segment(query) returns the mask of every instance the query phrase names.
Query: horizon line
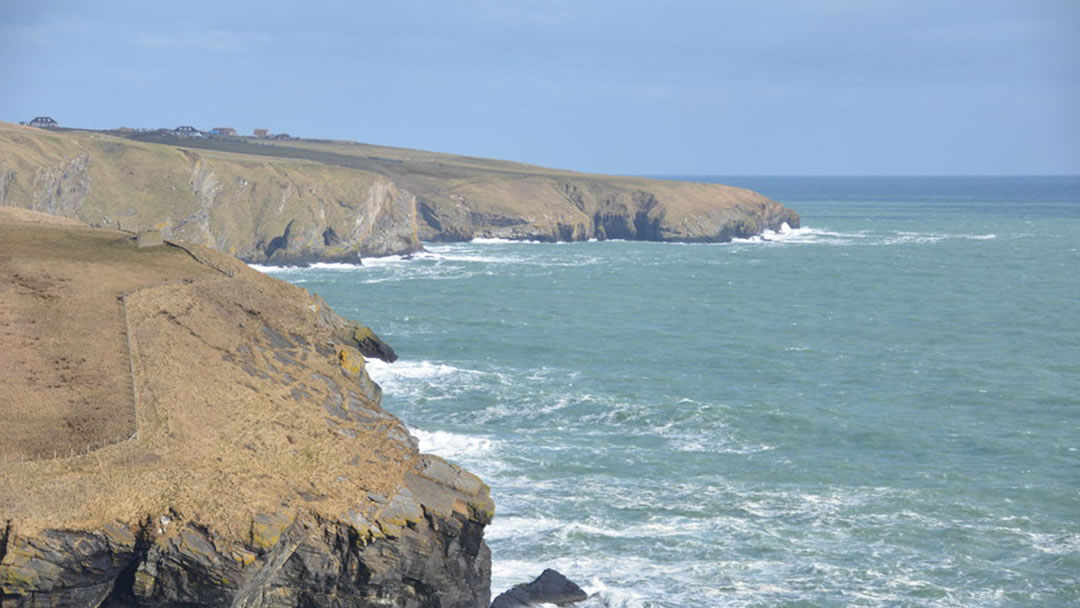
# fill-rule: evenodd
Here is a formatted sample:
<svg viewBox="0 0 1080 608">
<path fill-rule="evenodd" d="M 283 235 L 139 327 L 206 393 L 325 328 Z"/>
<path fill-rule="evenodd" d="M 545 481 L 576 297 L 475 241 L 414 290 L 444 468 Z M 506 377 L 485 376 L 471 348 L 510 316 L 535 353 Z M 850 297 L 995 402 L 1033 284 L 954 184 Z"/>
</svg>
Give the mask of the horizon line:
<svg viewBox="0 0 1080 608">
<path fill-rule="evenodd" d="M 891 174 L 885 173 L 875 173 L 857 174 L 823 173 L 819 174 L 809 173 L 639 173 L 626 175 L 631 177 L 654 178 L 728 177 L 783 178 L 1017 178 L 1040 177 L 1071 178 L 1080 178 L 1080 173 L 928 173 L 924 174 L 916 173 Z"/>
</svg>

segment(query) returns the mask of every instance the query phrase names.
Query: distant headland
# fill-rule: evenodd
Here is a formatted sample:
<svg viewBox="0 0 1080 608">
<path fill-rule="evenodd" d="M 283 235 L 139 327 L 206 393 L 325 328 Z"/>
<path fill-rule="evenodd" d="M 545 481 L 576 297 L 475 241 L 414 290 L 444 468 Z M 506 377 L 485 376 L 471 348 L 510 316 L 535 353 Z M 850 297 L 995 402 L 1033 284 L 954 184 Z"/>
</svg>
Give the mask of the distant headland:
<svg viewBox="0 0 1080 608">
<path fill-rule="evenodd" d="M 0 122 L 0 203 L 75 219 L 94 225 L 130 230 L 157 229 L 166 237 L 219 249 L 248 262 L 285 265 L 322 261 L 356 262 L 363 256 L 403 255 L 421 249 L 421 241 L 465 241 L 480 237 L 552 242 L 615 239 L 690 242 L 722 242 L 799 224 L 799 214 L 756 192 L 722 185 L 587 174 L 502 161 L 342 141 L 302 139 L 261 129 L 250 137 L 236 135 L 236 129 L 220 127 L 204 131 L 189 125 L 159 129 L 120 129 L 104 131 L 61 129 L 51 117 L 37 117 L 31 127 Z"/>
</svg>

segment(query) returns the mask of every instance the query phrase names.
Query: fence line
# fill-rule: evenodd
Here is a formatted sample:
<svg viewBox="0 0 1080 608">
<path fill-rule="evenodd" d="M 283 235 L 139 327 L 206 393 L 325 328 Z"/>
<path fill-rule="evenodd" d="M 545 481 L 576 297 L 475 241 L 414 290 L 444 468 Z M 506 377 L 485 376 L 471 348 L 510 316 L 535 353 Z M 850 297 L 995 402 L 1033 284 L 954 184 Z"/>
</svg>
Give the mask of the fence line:
<svg viewBox="0 0 1080 608">
<path fill-rule="evenodd" d="M 133 422 L 136 429 L 130 438 L 134 439 L 138 437 L 138 425 L 139 399 L 135 369 L 134 352 L 131 327 L 126 303 L 127 299 L 130 294 L 123 294 L 121 299 L 122 307 L 122 313 L 124 318 L 126 338 L 129 357 L 129 372 L 132 389 Z"/>
</svg>

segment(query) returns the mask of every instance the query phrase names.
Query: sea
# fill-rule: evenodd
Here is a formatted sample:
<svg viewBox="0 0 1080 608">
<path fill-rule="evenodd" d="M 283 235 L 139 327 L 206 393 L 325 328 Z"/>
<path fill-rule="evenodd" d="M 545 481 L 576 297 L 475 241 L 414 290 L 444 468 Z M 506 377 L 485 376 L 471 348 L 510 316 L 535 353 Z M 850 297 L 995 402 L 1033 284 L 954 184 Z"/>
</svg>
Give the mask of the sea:
<svg viewBox="0 0 1080 608">
<path fill-rule="evenodd" d="M 423 253 L 346 264 L 263 270 L 322 295 L 338 312 L 373 327 L 401 356 L 393 365 L 369 360 L 368 370 L 384 390 L 384 407 L 407 423 L 423 449 L 469 468 L 489 483 L 498 511 L 485 536 L 493 554 L 493 595 L 554 567 L 589 592 L 587 607 L 1080 606 L 1080 177 L 789 177 L 683 176 L 686 180 L 724 183 L 756 190 L 800 212 L 803 224 L 720 245 L 611 241 L 555 244 L 490 240 L 426 244 Z"/>
</svg>

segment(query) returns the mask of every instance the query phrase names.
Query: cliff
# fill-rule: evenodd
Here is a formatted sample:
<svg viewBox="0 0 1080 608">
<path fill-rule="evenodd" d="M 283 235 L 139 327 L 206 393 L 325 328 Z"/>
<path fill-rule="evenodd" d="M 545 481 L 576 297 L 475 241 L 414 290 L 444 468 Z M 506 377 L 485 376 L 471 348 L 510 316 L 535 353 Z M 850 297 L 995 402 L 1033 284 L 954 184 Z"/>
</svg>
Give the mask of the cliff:
<svg viewBox="0 0 1080 608">
<path fill-rule="evenodd" d="M 555 241 L 618 239 L 694 242 L 721 242 L 799 223 L 799 214 L 757 193 L 724 185 L 585 174 L 509 162 L 346 142 L 180 139 L 161 135 L 75 131 L 49 131 L 0 123 L 0 203 L 76 218 L 91 224 L 131 229 L 160 228 L 165 235 L 225 251 L 251 262 L 290 263 L 406 253 L 420 249 L 420 240 L 453 241 L 482 237 Z"/>
<path fill-rule="evenodd" d="M 400 189 L 393 181 L 377 173 L 298 159 L 285 159 L 136 141 L 103 133 L 80 131 L 55 132 L 0 123 L 0 203 L 78 219 L 89 224 L 131 230 L 159 228 L 165 237 L 208 246 L 252 262 L 291 263 L 314 261 L 356 261 L 359 257 L 406 253 L 418 250 L 415 196 Z"/>
<path fill-rule="evenodd" d="M 0 208 L 0 509 L 0 606 L 10 607 L 285 607 L 306 606 L 487 607 L 491 559 L 482 534 L 494 511 L 487 487 L 471 473 L 421 452 L 403 424 L 380 407 L 381 391 L 365 372 L 365 357 L 395 358 L 392 350 L 367 328 L 336 316 L 319 297 L 251 270 L 233 258 L 197 245 L 158 244 L 110 229 L 98 229 L 18 209 Z"/>
</svg>

